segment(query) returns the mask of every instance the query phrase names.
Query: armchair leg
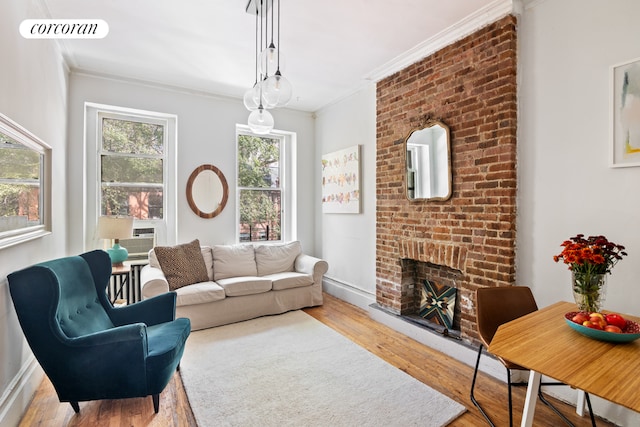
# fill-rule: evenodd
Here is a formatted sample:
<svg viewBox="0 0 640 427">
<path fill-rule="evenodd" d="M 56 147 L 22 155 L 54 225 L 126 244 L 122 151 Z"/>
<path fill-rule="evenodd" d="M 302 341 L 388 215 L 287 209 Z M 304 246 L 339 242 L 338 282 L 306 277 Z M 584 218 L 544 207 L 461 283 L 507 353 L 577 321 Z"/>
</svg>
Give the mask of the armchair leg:
<svg viewBox="0 0 640 427">
<path fill-rule="evenodd" d="M 156 394 L 152 395 L 153 404 L 154 408 L 154 412 L 157 414 L 159 411 L 159 394 Z"/>
<path fill-rule="evenodd" d="M 73 409 L 75 413 L 79 413 L 80 409 L 79 407 L 79 403 L 76 401 L 71 401 L 73 402 L 69 402 Z"/>
</svg>

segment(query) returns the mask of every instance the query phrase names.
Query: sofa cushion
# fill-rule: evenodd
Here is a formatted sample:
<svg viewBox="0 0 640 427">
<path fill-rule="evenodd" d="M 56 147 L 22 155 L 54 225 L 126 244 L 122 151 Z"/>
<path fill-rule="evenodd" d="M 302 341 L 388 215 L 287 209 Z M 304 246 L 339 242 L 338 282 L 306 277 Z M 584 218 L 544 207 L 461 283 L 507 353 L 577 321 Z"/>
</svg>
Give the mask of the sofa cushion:
<svg viewBox="0 0 640 427">
<path fill-rule="evenodd" d="M 225 291 L 226 296 L 230 297 L 264 293 L 270 291 L 272 288 L 272 281 L 267 278 L 252 276 L 245 276 L 243 277 L 234 277 L 218 280 L 217 282 Z"/>
<path fill-rule="evenodd" d="M 295 288 L 309 286 L 313 285 L 314 281 L 312 276 L 308 274 L 301 273 L 295 272 L 284 272 L 280 273 L 276 273 L 264 277 L 272 280 L 272 289 L 275 291 Z"/>
<path fill-rule="evenodd" d="M 201 282 L 205 282 L 209 280 L 199 241 L 196 239 L 189 243 L 173 246 L 160 246 L 153 248 L 158 261 L 159 265 L 167 280 L 170 290 L 175 290 L 188 285 Z"/>
<path fill-rule="evenodd" d="M 192 305 L 206 303 L 221 300 L 225 298 L 225 293 L 224 289 L 214 282 L 210 281 L 207 281 L 186 286 L 176 290 L 177 297 L 176 300 L 176 305 L 179 306 Z"/>
<path fill-rule="evenodd" d="M 222 279 L 244 276 L 258 276 L 255 259 L 254 249 L 252 245 L 240 245 L 216 245 L 212 247 L 213 259 L 213 264 L 214 280 L 218 282 Z"/>
<path fill-rule="evenodd" d="M 259 277 L 276 273 L 294 271 L 294 265 L 296 258 L 302 253 L 301 244 L 297 240 L 286 244 L 274 245 L 259 245 L 255 247 L 255 258 Z"/>
</svg>

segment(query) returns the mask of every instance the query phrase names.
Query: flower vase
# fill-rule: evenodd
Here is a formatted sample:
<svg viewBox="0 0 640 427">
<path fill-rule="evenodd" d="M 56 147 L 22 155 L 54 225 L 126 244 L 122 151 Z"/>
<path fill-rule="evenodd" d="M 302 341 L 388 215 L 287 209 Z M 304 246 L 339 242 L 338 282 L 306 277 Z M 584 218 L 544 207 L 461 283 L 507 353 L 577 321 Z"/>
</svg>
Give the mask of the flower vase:
<svg viewBox="0 0 640 427">
<path fill-rule="evenodd" d="M 606 274 L 598 274 L 586 272 L 580 272 L 572 271 L 572 288 L 575 301 L 578 307 L 579 311 L 590 312 L 601 312 L 606 295 L 606 284 L 607 286 Z"/>
</svg>

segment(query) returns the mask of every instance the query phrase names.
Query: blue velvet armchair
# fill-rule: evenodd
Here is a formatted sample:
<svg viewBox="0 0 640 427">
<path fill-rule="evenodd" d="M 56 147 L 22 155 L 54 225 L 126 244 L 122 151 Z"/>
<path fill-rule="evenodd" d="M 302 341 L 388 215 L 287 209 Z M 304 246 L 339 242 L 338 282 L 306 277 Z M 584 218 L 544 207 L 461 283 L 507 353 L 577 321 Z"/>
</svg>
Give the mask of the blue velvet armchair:
<svg viewBox="0 0 640 427">
<path fill-rule="evenodd" d="M 191 327 L 189 319 L 175 319 L 176 294 L 171 292 L 127 306 L 114 308 L 107 298 L 106 290 L 111 274 L 111 262 L 107 252 L 96 250 L 79 255 L 44 262 L 10 274 L 8 278 L 11 295 L 22 330 L 36 358 L 54 386 L 60 402 L 69 402 L 77 414 L 80 401 L 153 396 L 154 412 L 158 412 L 160 394 L 178 368 Z"/>
</svg>

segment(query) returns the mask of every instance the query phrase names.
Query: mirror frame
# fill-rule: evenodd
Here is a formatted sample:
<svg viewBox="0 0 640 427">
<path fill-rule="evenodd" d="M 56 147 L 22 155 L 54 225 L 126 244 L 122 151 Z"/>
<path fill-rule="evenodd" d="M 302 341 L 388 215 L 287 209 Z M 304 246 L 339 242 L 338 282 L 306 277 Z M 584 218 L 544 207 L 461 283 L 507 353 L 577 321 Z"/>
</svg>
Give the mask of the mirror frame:
<svg viewBox="0 0 640 427">
<path fill-rule="evenodd" d="M 41 213 L 40 224 L 36 225 L 19 228 L 3 232 L 0 232 L 0 249 L 12 246 L 16 244 L 42 237 L 51 233 L 51 202 L 52 152 L 52 148 L 36 136 L 0 112 L 0 132 L 9 138 L 23 145 L 27 148 L 39 154 L 40 158 L 40 193 L 39 197 L 41 206 Z"/>
<path fill-rule="evenodd" d="M 195 169 L 188 178 L 186 192 L 187 200 L 190 207 L 195 214 L 206 219 L 213 218 L 220 214 L 226 205 L 229 193 L 228 185 L 224 174 L 215 166 L 208 164 L 203 164 Z M 217 208 L 211 212 L 203 212 L 197 205 L 193 196 L 193 186 L 196 179 L 203 171 L 212 171 L 217 175 L 221 183 L 223 192 L 221 200 Z"/>
<path fill-rule="evenodd" d="M 452 185 L 452 173 L 451 150 L 450 128 L 440 120 L 433 119 L 429 119 L 425 124 L 411 130 L 404 140 L 403 148 L 404 150 L 404 172 L 403 176 L 405 197 L 411 202 L 422 201 L 445 201 L 451 198 L 453 192 Z M 416 198 L 410 198 L 408 194 L 407 162 L 408 144 L 410 137 L 416 132 L 434 127 L 435 126 L 439 126 L 444 129 L 446 138 L 447 160 L 447 177 L 448 193 L 442 197 Z"/>
</svg>

